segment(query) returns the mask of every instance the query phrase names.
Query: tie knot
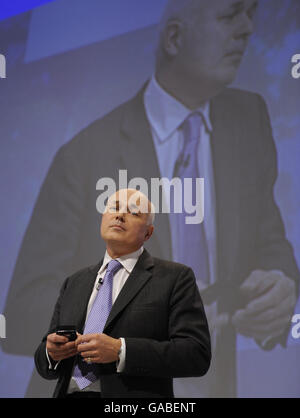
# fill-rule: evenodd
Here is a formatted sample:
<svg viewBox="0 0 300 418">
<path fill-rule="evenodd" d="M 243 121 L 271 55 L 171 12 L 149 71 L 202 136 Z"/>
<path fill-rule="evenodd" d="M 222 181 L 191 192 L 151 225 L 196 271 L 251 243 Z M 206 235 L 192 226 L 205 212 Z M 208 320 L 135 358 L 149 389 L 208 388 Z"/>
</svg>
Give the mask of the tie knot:
<svg viewBox="0 0 300 418">
<path fill-rule="evenodd" d="M 122 268 L 122 264 L 117 260 L 114 259 L 112 260 L 108 263 L 107 270 L 107 272 L 114 274 L 121 268 Z"/>
<path fill-rule="evenodd" d="M 181 126 L 185 139 L 186 142 L 197 141 L 200 137 L 200 133 L 201 127 L 203 124 L 203 118 L 202 114 L 198 111 L 190 114 L 184 121 Z"/>
<path fill-rule="evenodd" d="M 195 111 L 191 113 L 190 113 L 188 117 L 185 119 L 189 121 L 189 123 L 201 125 L 203 120 L 203 116 L 201 112 L 202 111 Z"/>
</svg>

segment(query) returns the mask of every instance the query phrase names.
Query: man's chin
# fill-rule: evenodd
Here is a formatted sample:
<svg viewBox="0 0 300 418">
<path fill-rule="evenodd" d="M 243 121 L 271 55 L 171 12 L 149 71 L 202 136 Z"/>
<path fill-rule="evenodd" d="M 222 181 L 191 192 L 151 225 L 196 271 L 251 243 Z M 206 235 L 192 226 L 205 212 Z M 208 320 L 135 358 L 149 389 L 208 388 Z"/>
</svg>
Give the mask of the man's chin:
<svg viewBox="0 0 300 418">
<path fill-rule="evenodd" d="M 112 230 L 114 231 L 109 231 L 109 232 L 105 237 L 105 241 L 116 242 L 124 242 L 124 231 L 118 230 Z"/>
<path fill-rule="evenodd" d="M 214 78 L 214 82 L 216 86 L 220 86 L 220 89 L 224 88 L 229 85 L 233 83 L 236 78 L 237 72 L 237 67 L 233 65 L 231 65 L 229 66 L 221 72 L 217 74 L 215 80 Z"/>
<path fill-rule="evenodd" d="M 241 63 L 241 58 L 237 57 L 231 57 L 233 58 L 227 61 L 229 62 L 226 62 L 226 66 L 224 63 L 224 67 L 220 72 L 219 76 L 222 81 L 227 85 L 232 83 L 236 79 L 237 73 Z"/>
<path fill-rule="evenodd" d="M 231 62 L 224 64 L 223 68 L 219 68 L 215 71 L 213 71 L 206 77 L 206 81 L 205 85 L 198 83 L 202 87 L 198 94 L 203 94 L 203 89 L 204 91 L 206 87 L 209 93 L 211 93 L 210 98 L 218 94 L 225 88 L 229 85 L 233 83 L 236 78 L 237 72 L 239 66 Z"/>
</svg>

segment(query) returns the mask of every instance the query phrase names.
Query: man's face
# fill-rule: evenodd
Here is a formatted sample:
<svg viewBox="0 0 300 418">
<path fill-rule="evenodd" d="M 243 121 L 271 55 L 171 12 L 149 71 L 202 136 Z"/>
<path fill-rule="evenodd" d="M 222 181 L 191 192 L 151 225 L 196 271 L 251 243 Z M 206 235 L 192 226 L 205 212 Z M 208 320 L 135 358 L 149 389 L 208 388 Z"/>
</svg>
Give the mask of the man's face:
<svg viewBox="0 0 300 418">
<path fill-rule="evenodd" d="M 211 0 L 206 2 L 199 1 L 199 6 L 195 15 L 189 19 L 190 23 L 186 24 L 183 30 L 183 41 L 178 56 L 181 67 L 179 70 L 193 83 L 197 84 L 210 83 L 214 83 L 224 85 L 230 84 L 234 79 L 247 45 L 249 37 L 253 31 L 253 18 L 257 5 L 257 0 Z"/>
<path fill-rule="evenodd" d="M 149 202 L 145 199 L 136 198 L 135 192 L 131 190 L 121 190 L 109 198 L 106 208 L 106 211 L 103 213 L 101 227 L 101 236 L 106 243 L 108 248 L 112 248 L 121 254 L 128 254 L 136 250 L 142 246 L 145 241 L 149 239 L 153 231 L 153 226 L 148 224 L 148 213 L 144 213 L 149 210 Z"/>
</svg>

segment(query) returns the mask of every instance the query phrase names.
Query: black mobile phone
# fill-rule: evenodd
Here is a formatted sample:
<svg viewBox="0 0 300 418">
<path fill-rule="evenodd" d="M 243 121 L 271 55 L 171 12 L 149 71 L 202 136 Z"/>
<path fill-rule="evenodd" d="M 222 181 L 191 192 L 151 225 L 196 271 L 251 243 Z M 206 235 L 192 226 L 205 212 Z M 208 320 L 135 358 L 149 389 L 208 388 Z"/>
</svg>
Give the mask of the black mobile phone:
<svg viewBox="0 0 300 418">
<path fill-rule="evenodd" d="M 67 325 L 65 326 L 61 326 L 57 327 L 56 333 L 57 335 L 61 335 L 67 337 L 69 341 L 74 341 L 78 338 L 77 337 L 76 327 L 71 325 Z"/>
</svg>

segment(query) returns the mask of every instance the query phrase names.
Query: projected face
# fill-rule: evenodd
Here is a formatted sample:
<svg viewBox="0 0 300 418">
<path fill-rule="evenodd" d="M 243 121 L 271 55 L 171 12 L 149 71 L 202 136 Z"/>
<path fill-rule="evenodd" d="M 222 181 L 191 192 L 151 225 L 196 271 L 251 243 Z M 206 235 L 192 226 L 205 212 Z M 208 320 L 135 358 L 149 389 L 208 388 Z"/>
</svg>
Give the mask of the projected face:
<svg viewBox="0 0 300 418">
<path fill-rule="evenodd" d="M 179 52 L 180 62 L 182 66 L 181 71 L 196 87 L 198 82 L 215 83 L 222 85 L 227 85 L 233 81 L 247 45 L 249 37 L 253 31 L 253 19 L 257 5 L 257 0 L 245 0 L 241 1 L 229 0 L 211 0 L 208 2 L 203 2 L 199 3 L 198 11 L 195 16 L 190 16 L 190 24 L 186 24 L 183 30 L 182 46 Z"/>
</svg>

